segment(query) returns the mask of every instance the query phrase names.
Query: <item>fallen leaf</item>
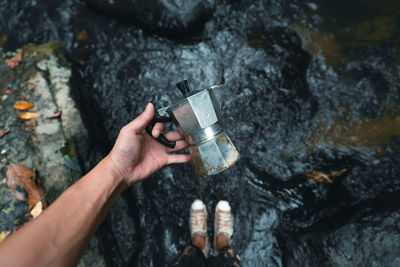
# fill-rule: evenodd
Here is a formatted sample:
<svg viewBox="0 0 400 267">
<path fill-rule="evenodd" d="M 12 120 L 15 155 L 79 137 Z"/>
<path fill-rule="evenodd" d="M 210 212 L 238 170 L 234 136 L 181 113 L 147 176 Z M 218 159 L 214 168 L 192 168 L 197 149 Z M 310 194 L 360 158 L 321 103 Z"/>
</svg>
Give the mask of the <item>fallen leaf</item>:
<svg viewBox="0 0 400 267">
<path fill-rule="evenodd" d="M 304 175 L 311 179 L 313 179 L 318 182 L 322 183 L 326 182 L 329 183 L 333 183 L 333 181 L 328 177 L 330 176 L 320 171 L 314 171 L 312 172 Z"/>
<path fill-rule="evenodd" d="M 83 65 L 85 64 L 85 61 L 83 60 L 77 60 L 78 64 Z"/>
<path fill-rule="evenodd" d="M 329 174 L 327 174 L 321 171 L 312 171 L 311 173 L 305 174 L 305 176 L 318 182 L 322 183 L 326 182 L 327 183 L 333 183 L 331 177 L 335 177 L 340 176 L 345 172 L 348 170 L 345 168 L 339 171 L 332 172 Z"/>
<path fill-rule="evenodd" d="M 81 41 L 86 41 L 87 39 L 87 31 L 85 30 L 83 30 L 79 32 L 76 36 L 76 38 L 77 40 L 83 42 Z"/>
<path fill-rule="evenodd" d="M 10 68 L 14 68 L 14 67 L 18 66 L 22 59 L 22 50 L 21 48 L 15 56 L 5 60 L 5 62 Z"/>
<path fill-rule="evenodd" d="M 4 241 L 8 235 L 10 233 L 6 231 L 2 231 L 0 234 L 0 243 Z"/>
<path fill-rule="evenodd" d="M 62 113 L 61 109 L 60 111 L 57 112 L 53 115 L 47 118 L 50 119 L 55 119 L 60 117 Z"/>
<path fill-rule="evenodd" d="M 4 108 L 3 107 L 3 105 L 0 105 L 0 109 Z"/>
<path fill-rule="evenodd" d="M 9 88 L 3 88 L 3 92 L 6 94 L 14 94 L 16 91 Z"/>
<path fill-rule="evenodd" d="M 345 168 L 339 171 L 333 172 L 330 174 L 331 177 L 335 177 L 340 176 L 349 169 Z"/>
<path fill-rule="evenodd" d="M 36 205 L 40 201 L 41 201 L 44 194 L 43 190 L 38 184 L 36 180 L 36 176 L 34 172 L 28 168 L 18 164 L 9 164 L 7 170 L 6 176 L 7 184 L 17 199 L 22 200 L 27 202 L 30 209 Z"/>
<path fill-rule="evenodd" d="M 22 129 L 26 131 L 33 132 L 34 128 L 37 126 L 37 122 L 34 120 L 27 120 L 29 121 L 25 121 L 21 126 Z"/>
<path fill-rule="evenodd" d="M 108 0 L 109 4 L 114 4 L 114 0 Z"/>
<path fill-rule="evenodd" d="M 14 109 L 21 110 L 26 110 L 34 106 L 33 105 L 31 102 L 27 101 L 23 101 L 25 100 L 21 101 L 16 101 L 13 106 Z"/>
<path fill-rule="evenodd" d="M 33 217 L 34 218 L 35 218 L 41 214 L 43 210 L 43 205 L 42 201 L 38 201 L 40 202 L 37 202 L 33 209 L 30 212 L 30 213 Z"/>
<path fill-rule="evenodd" d="M 31 112 L 20 112 L 22 113 L 18 113 L 17 115 L 19 118 L 27 120 L 37 118 L 40 116 L 39 114 Z"/>
<path fill-rule="evenodd" d="M 0 130 L 0 138 L 1 138 L 5 135 L 11 131 L 7 129 L 3 129 L 5 130 Z"/>
</svg>

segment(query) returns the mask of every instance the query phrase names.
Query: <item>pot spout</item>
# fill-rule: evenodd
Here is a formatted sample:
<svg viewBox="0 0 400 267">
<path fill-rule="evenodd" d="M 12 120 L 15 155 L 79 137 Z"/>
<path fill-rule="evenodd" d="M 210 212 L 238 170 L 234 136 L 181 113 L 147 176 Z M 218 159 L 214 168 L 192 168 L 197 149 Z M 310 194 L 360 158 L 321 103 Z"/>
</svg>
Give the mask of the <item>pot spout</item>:
<svg viewBox="0 0 400 267">
<path fill-rule="evenodd" d="M 216 106 L 220 109 L 221 109 L 222 105 L 222 101 L 223 95 L 225 91 L 226 86 L 223 84 L 219 84 L 221 85 L 215 85 L 210 88 L 210 92 L 212 96 L 214 102 Z"/>
</svg>

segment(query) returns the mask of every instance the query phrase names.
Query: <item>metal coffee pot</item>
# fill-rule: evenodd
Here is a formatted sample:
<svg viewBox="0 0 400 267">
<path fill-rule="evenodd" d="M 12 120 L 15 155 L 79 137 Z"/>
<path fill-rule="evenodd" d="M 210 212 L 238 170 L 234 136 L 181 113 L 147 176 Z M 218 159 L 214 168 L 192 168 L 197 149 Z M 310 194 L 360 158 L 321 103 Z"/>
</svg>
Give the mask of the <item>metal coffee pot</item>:
<svg viewBox="0 0 400 267">
<path fill-rule="evenodd" d="M 207 89 L 190 92 L 187 80 L 177 83 L 178 88 L 185 97 L 175 104 L 159 109 L 157 113 L 149 125 L 147 126 L 146 131 L 150 134 L 156 122 L 167 122 L 171 121 L 176 123 L 180 131 L 182 131 L 187 141 L 190 145 L 189 149 L 192 157 L 192 162 L 195 170 L 198 174 L 205 175 L 214 175 L 232 166 L 239 158 L 239 153 L 221 124 L 221 106 L 225 85 L 214 85 Z M 159 142 L 171 148 L 175 147 L 175 143 L 168 140 L 161 134 L 157 139 Z"/>
</svg>

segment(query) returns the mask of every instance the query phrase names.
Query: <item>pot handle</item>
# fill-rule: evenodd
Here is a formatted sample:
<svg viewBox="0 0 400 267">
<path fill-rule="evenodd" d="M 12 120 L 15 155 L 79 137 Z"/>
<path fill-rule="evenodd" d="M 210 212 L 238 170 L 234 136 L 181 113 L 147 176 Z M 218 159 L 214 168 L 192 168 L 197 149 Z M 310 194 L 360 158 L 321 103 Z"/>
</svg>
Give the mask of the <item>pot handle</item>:
<svg viewBox="0 0 400 267">
<path fill-rule="evenodd" d="M 146 128 L 146 132 L 152 137 L 154 138 L 152 135 L 152 131 L 154 127 L 157 122 L 173 122 L 173 119 L 170 117 L 163 117 L 159 116 L 158 112 L 156 112 L 155 115 L 151 121 L 147 126 Z M 161 135 L 155 139 L 162 144 L 170 148 L 175 148 L 176 142 L 174 141 L 169 141 L 163 134 L 159 134 Z"/>
</svg>

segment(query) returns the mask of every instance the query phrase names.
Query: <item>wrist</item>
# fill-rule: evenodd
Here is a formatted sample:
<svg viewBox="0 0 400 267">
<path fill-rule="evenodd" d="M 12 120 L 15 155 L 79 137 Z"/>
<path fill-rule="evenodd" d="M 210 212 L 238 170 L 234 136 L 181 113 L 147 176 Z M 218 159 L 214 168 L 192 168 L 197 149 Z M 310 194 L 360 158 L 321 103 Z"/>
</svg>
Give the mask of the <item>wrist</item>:
<svg viewBox="0 0 400 267">
<path fill-rule="evenodd" d="M 114 161 L 110 155 L 107 155 L 100 163 L 109 174 L 109 175 L 118 185 L 118 187 L 120 187 L 124 190 L 128 187 L 126 183 L 126 178 L 125 180 L 126 175 L 121 171 L 121 168 L 119 168 L 118 163 Z"/>
</svg>

